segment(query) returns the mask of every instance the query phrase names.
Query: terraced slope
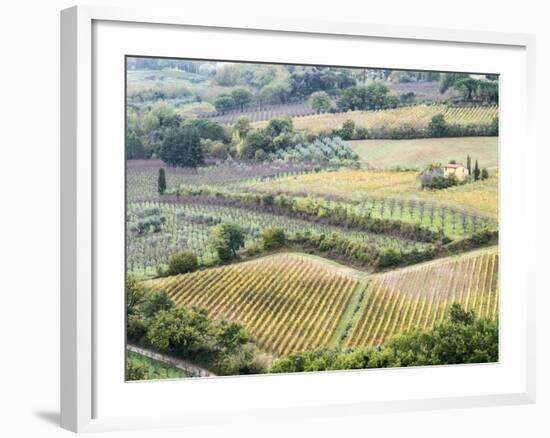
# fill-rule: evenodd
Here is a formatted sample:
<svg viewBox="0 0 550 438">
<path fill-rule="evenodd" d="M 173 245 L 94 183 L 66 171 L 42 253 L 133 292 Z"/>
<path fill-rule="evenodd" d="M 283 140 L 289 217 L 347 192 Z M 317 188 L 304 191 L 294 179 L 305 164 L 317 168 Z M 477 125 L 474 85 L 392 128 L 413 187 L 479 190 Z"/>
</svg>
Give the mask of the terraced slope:
<svg viewBox="0 0 550 438">
<path fill-rule="evenodd" d="M 274 354 L 286 355 L 292 352 L 330 344 L 339 322 L 360 282 L 360 277 L 355 271 L 321 259 L 293 253 L 287 253 L 262 258 L 254 261 L 143 282 L 145 287 L 165 290 L 178 305 L 188 307 L 197 306 L 207 308 L 213 318 L 223 318 L 243 322 L 256 337 L 262 347 Z"/>
<path fill-rule="evenodd" d="M 391 129 L 409 126 L 418 129 L 426 129 L 432 117 L 438 114 L 443 114 L 447 123 L 461 125 L 475 124 L 486 125 L 490 124 L 494 117 L 498 116 L 498 106 L 480 106 L 458 107 L 443 105 L 414 105 L 400 108 L 364 111 L 354 111 L 338 113 L 326 113 L 293 118 L 293 122 L 296 129 L 304 129 L 316 133 L 340 128 L 347 119 L 353 120 L 356 125 L 367 128 L 372 135 L 376 136 L 388 133 Z M 253 123 L 252 127 L 259 128 L 267 127 L 267 121 Z"/>
<path fill-rule="evenodd" d="M 394 271 L 377 276 L 370 282 L 363 306 L 347 341 L 349 347 L 383 344 L 388 337 L 411 329 L 415 327 L 429 328 L 442 319 L 451 303 L 458 302 L 467 310 L 473 310 L 477 317 L 495 319 L 498 314 L 498 255 L 496 247 L 432 262 Z"/>
</svg>

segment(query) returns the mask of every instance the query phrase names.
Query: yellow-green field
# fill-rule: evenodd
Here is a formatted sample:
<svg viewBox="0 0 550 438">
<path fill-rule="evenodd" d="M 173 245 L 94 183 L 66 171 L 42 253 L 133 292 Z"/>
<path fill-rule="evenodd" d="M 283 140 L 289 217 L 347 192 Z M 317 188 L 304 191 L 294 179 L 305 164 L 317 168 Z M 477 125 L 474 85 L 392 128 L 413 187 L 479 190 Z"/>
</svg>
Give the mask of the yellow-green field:
<svg viewBox="0 0 550 438">
<path fill-rule="evenodd" d="M 495 319 L 498 315 L 498 254 L 497 247 L 460 256 L 453 257 L 394 271 L 378 276 L 370 282 L 362 308 L 347 342 L 349 347 L 383 344 L 386 339 L 393 335 L 408 331 L 416 327 L 430 329 L 437 322 L 443 319 L 451 303 L 460 303 L 464 309 L 473 311 L 477 318 Z"/>
<path fill-rule="evenodd" d="M 343 344 L 351 347 L 382 344 L 389 337 L 417 327 L 430 328 L 444 317 L 446 311 L 453 302 L 460 303 L 465 309 L 474 311 L 476 317 L 494 319 L 498 314 L 498 248 L 493 247 L 372 276 L 321 258 L 297 253 L 282 253 L 243 263 L 142 282 L 143 286 L 158 290 L 165 290 L 177 305 L 187 307 L 199 306 L 208 309 L 212 317 L 241 321 L 256 337 L 260 345 L 274 355 L 285 356 L 291 353 L 315 347 Z"/>
<path fill-rule="evenodd" d="M 353 274 L 353 270 L 321 259 L 299 254 L 288 253 L 262 258 L 254 261 L 155 280 L 144 281 L 143 285 L 150 288 L 165 290 L 177 305 L 188 307 L 197 306 L 207 308 L 212 317 L 241 321 L 246 325 L 262 347 L 273 354 L 286 355 L 292 352 L 329 344 L 340 320 L 360 282 L 360 275 Z"/>
<path fill-rule="evenodd" d="M 293 118 L 294 128 L 308 130 L 315 133 L 341 128 L 343 123 L 349 119 L 353 120 L 357 126 L 364 127 L 370 130 L 380 130 L 387 131 L 407 125 L 420 129 L 427 127 L 432 117 L 438 114 L 443 114 L 447 122 L 451 124 L 467 125 L 472 123 L 481 124 L 490 124 L 494 117 L 498 115 L 498 106 L 468 107 L 449 107 L 445 105 L 418 105 L 414 106 L 372 111 L 353 111 L 342 113 L 316 115 Z M 252 123 L 252 127 L 263 127 L 267 126 L 268 121 Z"/>
<path fill-rule="evenodd" d="M 413 199 L 432 201 L 458 209 L 471 211 L 494 219 L 498 218 L 498 172 L 495 168 L 490 171 L 490 177 L 486 180 L 474 182 L 441 190 L 423 190 L 418 187 L 417 178 L 418 172 L 412 171 L 385 171 L 346 169 L 336 171 L 313 173 L 276 179 L 269 181 L 254 183 L 253 187 L 257 190 L 268 192 L 307 193 L 320 196 L 327 195 L 334 195 L 354 200 L 362 199 L 366 196 Z"/>
<path fill-rule="evenodd" d="M 393 140 L 361 140 L 348 142 L 352 148 L 359 156 L 362 163 L 367 166 L 378 169 L 386 169 L 399 167 L 421 169 L 433 162 L 447 163 L 452 160 L 465 163 L 467 155 L 477 159 L 480 167 L 498 167 L 498 137 L 458 137 L 454 138 L 440 138 Z"/>
</svg>

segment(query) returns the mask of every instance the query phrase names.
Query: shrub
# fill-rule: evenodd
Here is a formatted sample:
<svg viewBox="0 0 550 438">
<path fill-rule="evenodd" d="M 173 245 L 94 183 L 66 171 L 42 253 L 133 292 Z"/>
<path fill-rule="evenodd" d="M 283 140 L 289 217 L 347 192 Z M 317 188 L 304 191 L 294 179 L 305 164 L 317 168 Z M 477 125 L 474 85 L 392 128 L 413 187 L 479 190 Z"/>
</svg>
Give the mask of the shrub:
<svg viewBox="0 0 550 438">
<path fill-rule="evenodd" d="M 146 366 L 142 363 L 134 358 L 129 356 L 127 360 L 126 373 L 126 379 L 130 381 L 141 380 L 147 379 L 148 374 Z"/>
<path fill-rule="evenodd" d="M 369 132 L 367 128 L 365 127 L 357 127 L 354 134 L 353 139 L 356 140 L 368 139 L 369 137 Z"/>
<path fill-rule="evenodd" d="M 237 258 L 237 251 L 244 246 L 244 232 L 237 224 L 225 223 L 214 227 L 210 235 L 209 244 L 216 252 L 220 261 L 225 262 L 235 258 Z"/>
<path fill-rule="evenodd" d="M 142 305 L 142 311 L 143 315 L 147 318 L 151 318 L 158 312 L 164 310 L 169 310 L 175 306 L 174 302 L 173 302 L 165 291 L 162 290 L 157 292 L 152 292 L 147 295 Z"/>
<path fill-rule="evenodd" d="M 443 137 L 447 135 L 449 130 L 448 125 L 443 114 L 438 114 L 433 116 L 428 126 L 428 131 L 430 136 L 435 137 Z"/>
<path fill-rule="evenodd" d="M 160 231 L 167 219 L 163 216 L 150 215 L 139 219 L 130 223 L 129 227 L 130 231 L 134 232 L 139 235 L 142 235 L 148 232 L 152 229 L 155 233 Z"/>
<path fill-rule="evenodd" d="M 318 91 L 311 94 L 308 100 L 311 107 L 318 113 L 324 112 L 328 111 L 331 107 L 331 103 L 329 95 L 324 91 Z"/>
<path fill-rule="evenodd" d="M 129 314 L 127 317 L 126 331 L 128 340 L 139 343 L 144 339 L 147 333 L 147 322 L 141 313 L 136 314 Z"/>
<path fill-rule="evenodd" d="M 146 342 L 156 350 L 187 359 L 204 366 L 216 373 L 222 375 L 249 374 L 265 372 L 269 363 L 269 358 L 258 349 L 252 336 L 243 324 L 235 321 L 217 320 L 210 318 L 206 309 L 199 308 L 187 309 L 173 306 L 170 310 L 161 310 L 149 318 Z"/>
<path fill-rule="evenodd" d="M 201 139 L 205 139 L 215 141 L 221 141 L 225 143 L 229 142 L 229 136 L 227 131 L 225 127 L 213 121 L 206 119 L 189 119 L 182 122 L 182 127 L 189 127 L 196 130 L 198 135 Z"/>
<path fill-rule="evenodd" d="M 262 241 L 264 249 L 268 250 L 275 249 L 283 247 L 286 243 L 286 237 L 284 229 L 280 227 L 270 227 L 272 228 L 263 229 L 260 234 Z"/>
<path fill-rule="evenodd" d="M 229 147 L 225 144 L 223 142 L 210 140 L 211 139 L 202 139 L 201 143 L 205 152 L 206 156 L 210 158 L 222 160 L 227 159 L 229 155 Z"/>
<path fill-rule="evenodd" d="M 263 129 L 252 129 L 246 134 L 245 141 L 247 145 L 249 150 L 253 153 L 257 150 L 261 149 L 265 150 L 269 150 L 270 146 L 270 138 L 268 137 Z"/>
<path fill-rule="evenodd" d="M 167 273 L 170 275 L 174 275 L 181 274 L 194 271 L 198 268 L 198 260 L 196 255 L 191 251 L 186 250 L 178 253 L 171 256 L 168 263 L 168 269 Z"/>
<path fill-rule="evenodd" d="M 339 136 L 344 140 L 350 140 L 353 138 L 355 129 L 355 124 L 353 120 L 349 119 L 343 123 L 342 127 L 339 132 Z"/>
<path fill-rule="evenodd" d="M 382 251 L 379 258 L 378 265 L 383 268 L 386 267 L 394 266 L 399 264 L 401 260 L 401 253 L 397 250 L 393 248 L 387 248 Z"/>
<path fill-rule="evenodd" d="M 257 150 L 256 149 L 254 156 L 255 160 L 258 161 L 264 161 L 267 157 L 267 156 L 266 152 L 262 149 L 261 148 Z"/>
</svg>

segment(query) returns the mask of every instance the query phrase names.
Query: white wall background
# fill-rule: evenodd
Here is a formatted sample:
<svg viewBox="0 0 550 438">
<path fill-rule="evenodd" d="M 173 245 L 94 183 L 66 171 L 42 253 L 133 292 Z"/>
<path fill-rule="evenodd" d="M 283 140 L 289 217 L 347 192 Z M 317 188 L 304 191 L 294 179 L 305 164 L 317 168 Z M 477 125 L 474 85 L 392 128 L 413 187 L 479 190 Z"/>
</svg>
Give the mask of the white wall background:
<svg viewBox="0 0 550 438">
<path fill-rule="evenodd" d="M 73 5 L 73 0 L 27 1 L 4 3 L 0 17 L 0 148 L 0 411 L 0 435 L 10 437 L 36 437 L 68 436 L 69 432 L 58 429 L 59 377 L 59 19 L 59 10 Z M 532 33 L 537 33 L 537 126 L 540 133 L 547 127 L 548 111 L 545 105 L 549 98 L 550 37 L 545 2 L 532 0 L 517 2 L 466 0 L 450 2 L 423 0 L 397 0 L 368 2 L 364 0 L 313 1 L 281 0 L 247 2 L 243 0 L 177 1 L 155 0 L 154 6 L 187 8 L 222 13 L 229 18 L 238 14 L 285 16 L 326 20 L 352 21 Z M 550 436 L 548 417 L 550 412 L 549 353 L 549 293 L 543 280 L 548 267 L 548 257 L 539 259 L 538 330 L 538 400 L 537 405 L 369 416 L 360 418 L 322 419 L 274 425 L 259 431 L 255 426 L 218 429 L 206 428 L 183 431 L 172 430 L 110 433 L 111 437 L 140 436 L 240 436 L 317 436 L 321 437 L 348 436 L 467 437 Z M 539 135 L 539 199 L 548 201 L 548 146 Z M 548 248 L 548 209 L 545 205 L 538 213 L 541 247 Z M 96 4 L 151 6 L 150 0 L 95 1 Z"/>
</svg>

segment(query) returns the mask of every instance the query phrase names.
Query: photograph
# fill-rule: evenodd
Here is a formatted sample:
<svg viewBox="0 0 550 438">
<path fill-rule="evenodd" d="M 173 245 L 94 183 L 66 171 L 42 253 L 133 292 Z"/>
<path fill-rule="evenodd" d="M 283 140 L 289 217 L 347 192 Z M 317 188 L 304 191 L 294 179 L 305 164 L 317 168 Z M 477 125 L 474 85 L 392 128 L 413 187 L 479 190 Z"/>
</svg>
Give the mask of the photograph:
<svg viewBox="0 0 550 438">
<path fill-rule="evenodd" d="M 130 381 L 495 363 L 499 360 L 499 75 L 486 72 L 414 71 L 396 68 L 365 67 L 363 59 L 351 66 L 262 63 L 238 60 L 189 59 L 126 55 L 125 64 L 125 156 L 126 268 L 125 277 L 126 381 Z"/>
</svg>

